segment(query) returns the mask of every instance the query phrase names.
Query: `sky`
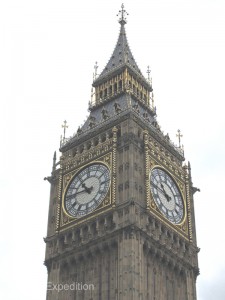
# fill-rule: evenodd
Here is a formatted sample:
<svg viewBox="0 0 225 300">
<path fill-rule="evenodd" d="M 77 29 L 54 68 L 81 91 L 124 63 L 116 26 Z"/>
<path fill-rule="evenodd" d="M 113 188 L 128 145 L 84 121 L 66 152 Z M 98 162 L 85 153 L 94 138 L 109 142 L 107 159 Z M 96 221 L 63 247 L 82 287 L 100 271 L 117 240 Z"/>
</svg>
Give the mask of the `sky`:
<svg viewBox="0 0 225 300">
<path fill-rule="evenodd" d="M 72 135 L 87 117 L 95 62 L 99 64 L 99 72 L 104 68 L 112 53 L 118 37 L 119 27 L 117 14 L 121 6 L 121 1 L 90 0 L 82 1 L 41 0 L 37 1 L 23 0 L 0 1 L 0 117 L 1 139 L 0 155 L 1 159 L 0 178 L 1 198 L 0 281 L 0 298 L 6 300 L 36 300 L 45 299 L 47 280 L 47 272 L 43 264 L 45 252 L 45 245 L 43 239 L 46 235 L 50 184 L 42 179 L 50 175 L 54 151 L 58 152 L 63 121 L 67 120 L 69 127 L 67 133 L 67 138 Z M 198 300 L 225 300 L 225 262 L 224 253 L 225 243 L 224 226 L 225 200 L 224 194 L 225 142 L 224 103 L 225 99 L 224 79 L 225 61 L 225 0 L 149 0 L 129 1 L 125 0 L 124 5 L 129 14 L 126 29 L 130 48 L 143 74 L 146 74 L 147 66 L 150 65 L 159 124 L 164 132 L 176 143 L 176 130 L 181 129 L 186 161 L 191 161 L 193 184 L 202 191 L 195 194 L 195 209 L 198 245 L 201 249 L 199 256 L 200 275 L 197 280 Z"/>
</svg>

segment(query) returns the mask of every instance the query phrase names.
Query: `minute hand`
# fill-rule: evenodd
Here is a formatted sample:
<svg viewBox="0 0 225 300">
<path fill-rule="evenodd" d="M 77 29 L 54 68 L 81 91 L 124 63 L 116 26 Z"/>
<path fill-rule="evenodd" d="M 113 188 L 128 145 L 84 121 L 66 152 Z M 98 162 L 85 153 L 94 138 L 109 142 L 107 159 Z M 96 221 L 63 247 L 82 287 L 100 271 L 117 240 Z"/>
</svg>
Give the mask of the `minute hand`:
<svg viewBox="0 0 225 300">
<path fill-rule="evenodd" d="M 167 194 L 162 183 L 161 184 L 161 188 L 162 188 L 164 193 L 167 200 L 167 201 L 171 201 L 171 197 Z"/>
<path fill-rule="evenodd" d="M 162 193 L 165 194 L 165 192 L 159 187 L 153 183 L 151 183 L 152 185 L 153 186 L 157 189 Z"/>
<path fill-rule="evenodd" d="M 153 186 L 165 196 L 168 202 L 171 200 L 171 197 L 165 192 L 164 188 L 162 184 L 161 185 L 163 188 L 164 189 L 162 189 L 153 183 L 152 184 Z"/>
<path fill-rule="evenodd" d="M 86 190 L 81 190 L 81 191 L 71 194 L 66 197 L 66 201 L 69 200 L 74 197 L 78 194 L 83 193 L 81 192 L 86 192 Z"/>
</svg>

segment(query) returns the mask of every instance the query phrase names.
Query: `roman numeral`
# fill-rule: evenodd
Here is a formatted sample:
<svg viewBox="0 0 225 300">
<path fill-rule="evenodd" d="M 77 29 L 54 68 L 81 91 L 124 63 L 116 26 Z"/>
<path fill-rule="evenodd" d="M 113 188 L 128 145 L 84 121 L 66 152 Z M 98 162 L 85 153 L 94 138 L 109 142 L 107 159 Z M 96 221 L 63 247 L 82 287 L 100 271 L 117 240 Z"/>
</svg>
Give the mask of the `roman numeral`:
<svg viewBox="0 0 225 300">
<path fill-rule="evenodd" d="M 76 193 L 72 193 L 74 194 L 68 195 L 66 197 L 66 201 L 67 201 L 75 197 Z"/>
<path fill-rule="evenodd" d="M 101 185 L 109 181 L 111 179 L 108 179 L 102 182 L 101 181 Z"/>
<path fill-rule="evenodd" d="M 108 170 L 107 169 L 100 175 L 101 176 L 97 178 L 100 179 Z"/>
</svg>

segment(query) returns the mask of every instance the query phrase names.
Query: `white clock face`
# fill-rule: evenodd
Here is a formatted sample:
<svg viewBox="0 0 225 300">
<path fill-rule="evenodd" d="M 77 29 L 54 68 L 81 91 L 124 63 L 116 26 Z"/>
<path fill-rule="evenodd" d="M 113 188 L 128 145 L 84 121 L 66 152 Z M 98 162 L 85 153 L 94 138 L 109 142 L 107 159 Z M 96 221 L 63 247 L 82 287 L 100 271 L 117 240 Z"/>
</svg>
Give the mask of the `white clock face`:
<svg viewBox="0 0 225 300">
<path fill-rule="evenodd" d="M 93 211 L 101 204 L 107 193 L 110 185 L 110 172 L 108 168 L 104 165 L 99 163 L 100 164 L 93 164 L 86 167 L 77 174 L 75 176 L 70 183 L 65 194 L 64 201 L 64 207 L 66 211 L 70 216 L 78 218 L 84 216 Z"/>
<path fill-rule="evenodd" d="M 173 178 L 166 172 L 162 169 L 158 168 L 154 168 L 150 174 L 150 187 L 153 198 L 155 203 L 157 207 L 160 211 L 168 220 L 174 224 L 179 224 L 182 220 L 184 216 L 184 206 L 182 196 Z"/>
</svg>

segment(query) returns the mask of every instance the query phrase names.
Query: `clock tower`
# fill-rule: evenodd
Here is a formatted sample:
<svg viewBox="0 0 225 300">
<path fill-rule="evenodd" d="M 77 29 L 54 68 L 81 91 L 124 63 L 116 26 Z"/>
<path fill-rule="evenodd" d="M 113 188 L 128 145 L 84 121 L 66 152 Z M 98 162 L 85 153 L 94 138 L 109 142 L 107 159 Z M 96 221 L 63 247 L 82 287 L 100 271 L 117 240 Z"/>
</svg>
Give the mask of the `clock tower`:
<svg viewBox="0 0 225 300">
<path fill-rule="evenodd" d="M 173 144 L 169 137 L 162 132 L 156 117 L 151 79 L 143 76 L 131 52 L 125 31 L 126 13 L 123 4 L 120 13 L 120 31 L 117 43 L 112 55 L 103 71 L 94 77 L 92 98 L 89 104 L 90 114 L 83 126 L 79 127 L 75 135 L 69 139 L 63 138 L 60 149 L 61 155 L 58 162 L 54 154 L 51 176 L 46 178 L 51 183 L 47 233 L 45 262 L 48 272 L 47 300 L 196 300 L 196 279 L 199 272 L 198 265 L 193 195 L 196 190 L 192 184 L 190 162 L 186 166 L 182 148 Z"/>
</svg>

